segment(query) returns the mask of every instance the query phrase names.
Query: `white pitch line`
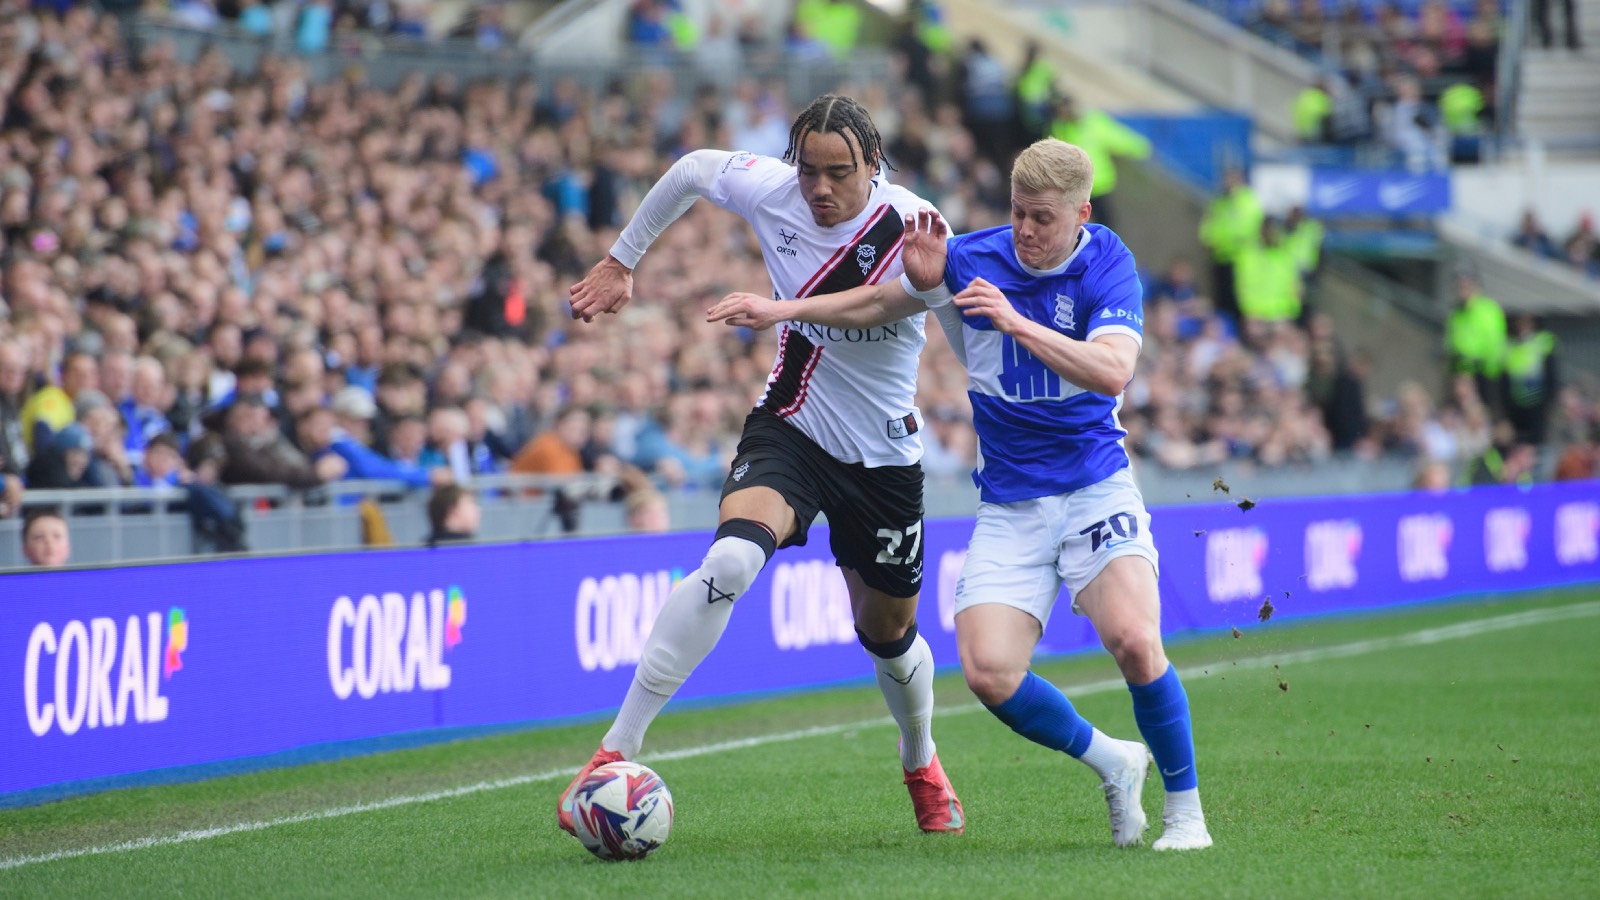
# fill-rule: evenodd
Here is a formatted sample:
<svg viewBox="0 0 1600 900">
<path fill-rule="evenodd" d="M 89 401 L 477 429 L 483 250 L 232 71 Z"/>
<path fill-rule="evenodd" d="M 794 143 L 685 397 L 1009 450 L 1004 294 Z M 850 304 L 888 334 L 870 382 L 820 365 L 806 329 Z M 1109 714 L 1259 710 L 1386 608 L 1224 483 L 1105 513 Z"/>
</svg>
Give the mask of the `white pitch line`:
<svg viewBox="0 0 1600 900">
<path fill-rule="evenodd" d="M 447 799 L 569 777 L 572 769 L 563 768 L 480 782 L 432 792 L 397 796 L 381 800 L 270 819 L 180 832 L 105 845 L 0 859 L 0 870 L 72 858 L 126 852 L 206 840 L 212 838 Z M 1513 613 L 1388 637 L 1240 659 L 1231 668 L 1264 668 L 1274 665 L 1338 659 L 1412 646 L 1421 646 L 1515 628 L 1600 614 L 1600 600 L 1570 605 Z M 893 725 L 892 717 L 882 717 L 756 736 L 643 755 L 641 761 L 670 761 L 848 732 L 861 728 Z M 1067 691 L 1075 697 L 1126 688 L 1126 683 L 1118 678 L 1071 686 Z M 942 707 L 940 716 L 965 714 L 984 709 L 979 703 Z M 1187 679 L 1210 677 L 1202 665 L 1189 665 L 1183 675 Z"/>
</svg>

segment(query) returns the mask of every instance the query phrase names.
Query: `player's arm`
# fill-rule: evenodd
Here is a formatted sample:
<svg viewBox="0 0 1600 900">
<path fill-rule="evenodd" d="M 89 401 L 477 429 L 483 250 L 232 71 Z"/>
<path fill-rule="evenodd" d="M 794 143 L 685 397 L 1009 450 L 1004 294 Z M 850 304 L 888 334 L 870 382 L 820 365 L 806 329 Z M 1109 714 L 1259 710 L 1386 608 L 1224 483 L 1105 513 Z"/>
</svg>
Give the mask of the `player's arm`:
<svg viewBox="0 0 1600 900">
<path fill-rule="evenodd" d="M 648 192 L 605 259 L 595 265 L 583 280 L 570 288 L 572 317 L 591 321 L 594 315 L 617 312 L 631 300 L 633 270 L 649 247 L 667 227 L 683 215 L 699 197 L 709 196 L 718 173 L 734 154 L 718 150 L 696 150 L 677 160 Z"/>
<path fill-rule="evenodd" d="M 708 311 L 706 320 L 762 330 L 782 321 L 797 321 L 840 328 L 870 328 L 894 322 L 949 300 L 949 291 L 943 287 L 947 227 L 937 212 L 927 208 L 906 217 L 902 251 L 906 275 L 884 283 L 864 285 L 848 290 L 783 302 L 744 292 L 730 293 Z"/>
<path fill-rule="evenodd" d="M 1019 313 L 999 289 L 978 277 L 966 289 L 955 295 L 954 302 L 968 316 L 987 316 L 995 329 L 1009 335 L 1047 366 L 1069 382 L 1083 389 L 1107 396 L 1119 395 L 1133 376 L 1140 348 L 1139 342 L 1126 333 L 1105 333 L 1087 342 L 1078 340 L 1032 320 Z"/>
<path fill-rule="evenodd" d="M 707 311 L 707 322 L 723 321 L 732 326 L 741 326 L 759 330 L 769 328 L 782 321 L 798 321 L 839 328 L 869 328 L 890 323 L 927 309 L 922 301 L 907 294 L 902 288 L 899 279 L 882 284 L 865 285 L 845 291 L 788 301 L 780 301 L 745 292 L 729 293 Z"/>
</svg>

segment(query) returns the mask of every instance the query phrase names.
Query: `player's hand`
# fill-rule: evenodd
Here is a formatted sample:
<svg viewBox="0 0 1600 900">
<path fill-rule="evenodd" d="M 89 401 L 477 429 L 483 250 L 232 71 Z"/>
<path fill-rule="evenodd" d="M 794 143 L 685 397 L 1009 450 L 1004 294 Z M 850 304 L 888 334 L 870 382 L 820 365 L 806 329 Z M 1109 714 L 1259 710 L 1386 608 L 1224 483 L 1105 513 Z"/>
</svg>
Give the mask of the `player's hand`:
<svg viewBox="0 0 1600 900">
<path fill-rule="evenodd" d="M 571 287 L 571 313 L 573 318 L 591 322 L 597 314 L 614 314 L 623 308 L 631 299 L 633 287 L 633 271 L 609 255 L 591 269 L 584 279 Z"/>
<path fill-rule="evenodd" d="M 948 225 L 934 209 L 920 209 L 914 216 L 907 216 L 904 223 L 903 266 L 908 279 L 918 291 L 931 290 L 943 282 L 947 253 L 946 244 L 949 234 Z"/>
<path fill-rule="evenodd" d="M 783 306 L 780 302 L 759 295 L 741 292 L 735 292 L 727 295 L 707 311 L 707 322 L 723 321 L 732 326 L 741 326 L 757 330 L 765 330 L 784 320 Z"/>
<path fill-rule="evenodd" d="M 965 289 L 955 295 L 954 301 L 966 316 L 983 316 L 989 318 L 995 329 L 1005 334 L 1014 334 L 1026 320 L 1012 305 L 1007 297 L 996 287 L 982 278 L 975 278 Z"/>
</svg>

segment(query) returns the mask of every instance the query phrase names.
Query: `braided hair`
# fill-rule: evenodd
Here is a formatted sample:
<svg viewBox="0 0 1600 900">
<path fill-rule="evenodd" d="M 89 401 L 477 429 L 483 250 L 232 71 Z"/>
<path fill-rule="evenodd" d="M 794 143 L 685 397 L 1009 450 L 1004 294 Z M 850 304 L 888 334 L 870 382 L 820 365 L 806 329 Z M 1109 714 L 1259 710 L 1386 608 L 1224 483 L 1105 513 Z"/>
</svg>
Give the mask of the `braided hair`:
<svg viewBox="0 0 1600 900">
<path fill-rule="evenodd" d="M 891 171 L 895 170 L 884 153 L 881 135 L 864 107 L 852 98 L 831 94 L 825 94 L 815 99 L 796 118 L 790 132 L 789 144 L 782 157 L 785 162 L 798 163 L 798 154 L 806 136 L 811 133 L 852 134 L 860 146 L 867 165 L 875 163 Z M 853 163 L 860 164 L 856 157 L 853 145 L 850 149 Z"/>
</svg>

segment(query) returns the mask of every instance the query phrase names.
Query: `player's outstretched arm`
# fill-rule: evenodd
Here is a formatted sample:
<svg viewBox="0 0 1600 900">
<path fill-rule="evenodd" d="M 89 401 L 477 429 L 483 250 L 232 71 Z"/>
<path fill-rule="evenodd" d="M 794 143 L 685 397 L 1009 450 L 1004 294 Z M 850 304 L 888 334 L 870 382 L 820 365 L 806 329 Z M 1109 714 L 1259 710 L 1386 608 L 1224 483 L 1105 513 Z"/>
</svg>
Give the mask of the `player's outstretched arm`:
<svg viewBox="0 0 1600 900">
<path fill-rule="evenodd" d="M 699 197 L 709 195 L 718 172 L 733 154 L 718 150 L 698 150 L 681 157 L 651 188 L 605 259 L 595 266 L 583 280 L 571 287 L 571 316 L 589 322 L 596 315 L 619 312 L 632 299 L 632 271 L 651 244 L 673 222 L 683 215 Z"/>
<path fill-rule="evenodd" d="M 996 330 L 1011 336 L 1038 359 L 1069 382 L 1083 389 L 1108 396 L 1118 396 L 1132 378 L 1140 349 L 1137 341 L 1125 334 L 1104 334 L 1091 341 L 1081 341 L 1042 325 L 1022 315 L 998 288 L 981 278 L 976 278 L 953 299 L 966 316 L 984 316 L 990 320 Z"/>
<path fill-rule="evenodd" d="M 870 328 L 896 321 L 927 309 L 922 301 L 905 293 L 899 279 L 887 283 L 862 286 L 845 291 L 809 297 L 793 301 L 779 301 L 751 293 L 735 292 L 726 296 L 707 311 L 707 321 L 762 330 L 783 321 L 799 321 L 840 328 Z"/>
</svg>

